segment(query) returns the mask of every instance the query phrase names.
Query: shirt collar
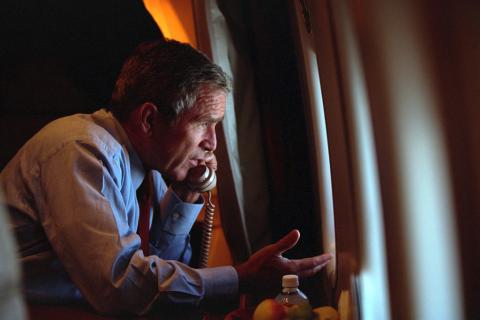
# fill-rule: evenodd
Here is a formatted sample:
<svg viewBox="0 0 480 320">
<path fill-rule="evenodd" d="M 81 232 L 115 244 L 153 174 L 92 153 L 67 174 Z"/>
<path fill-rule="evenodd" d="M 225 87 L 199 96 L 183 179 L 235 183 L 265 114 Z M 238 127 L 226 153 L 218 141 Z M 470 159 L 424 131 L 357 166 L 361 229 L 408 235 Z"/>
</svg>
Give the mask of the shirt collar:
<svg viewBox="0 0 480 320">
<path fill-rule="evenodd" d="M 130 167 L 132 180 L 135 190 L 138 189 L 144 178 L 146 173 L 142 163 L 129 138 L 124 129 L 120 123 L 114 116 L 112 113 L 105 109 L 101 109 L 92 114 L 93 119 L 98 123 L 114 137 L 123 147 L 127 152 L 130 162 Z"/>
</svg>

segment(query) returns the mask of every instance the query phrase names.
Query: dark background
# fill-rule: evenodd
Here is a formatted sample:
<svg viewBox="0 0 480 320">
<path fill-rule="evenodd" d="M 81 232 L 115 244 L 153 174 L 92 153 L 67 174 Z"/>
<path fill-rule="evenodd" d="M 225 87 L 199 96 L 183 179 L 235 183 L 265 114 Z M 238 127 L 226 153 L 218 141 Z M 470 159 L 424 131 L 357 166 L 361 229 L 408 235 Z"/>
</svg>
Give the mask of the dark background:
<svg viewBox="0 0 480 320">
<path fill-rule="evenodd" d="M 0 168 L 4 167 L 7 162 L 24 142 L 49 121 L 58 117 L 79 112 L 87 113 L 98 109 L 108 102 L 114 83 L 122 62 L 139 42 L 162 36 L 157 26 L 140 1 L 89 0 L 77 1 L 65 1 L 51 0 L 43 1 L 29 0 L 23 1 L 3 0 L 0 5 L 1 18 L 0 23 L 0 32 L 2 44 L 0 64 L 0 135 L 1 141 Z"/>
</svg>

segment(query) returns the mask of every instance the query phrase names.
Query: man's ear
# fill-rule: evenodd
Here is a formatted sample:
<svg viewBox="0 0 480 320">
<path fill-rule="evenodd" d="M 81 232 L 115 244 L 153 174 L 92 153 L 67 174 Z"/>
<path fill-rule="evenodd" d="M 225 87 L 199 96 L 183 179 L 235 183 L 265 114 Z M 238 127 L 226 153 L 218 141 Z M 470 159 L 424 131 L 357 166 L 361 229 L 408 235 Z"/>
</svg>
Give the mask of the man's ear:
<svg viewBox="0 0 480 320">
<path fill-rule="evenodd" d="M 140 106 L 139 111 L 140 128 L 144 133 L 149 135 L 152 133 L 152 129 L 154 121 L 155 116 L 156 117 L 158 110 L 156 105 L 150 102 L 146 102 Z"/>
</svg>

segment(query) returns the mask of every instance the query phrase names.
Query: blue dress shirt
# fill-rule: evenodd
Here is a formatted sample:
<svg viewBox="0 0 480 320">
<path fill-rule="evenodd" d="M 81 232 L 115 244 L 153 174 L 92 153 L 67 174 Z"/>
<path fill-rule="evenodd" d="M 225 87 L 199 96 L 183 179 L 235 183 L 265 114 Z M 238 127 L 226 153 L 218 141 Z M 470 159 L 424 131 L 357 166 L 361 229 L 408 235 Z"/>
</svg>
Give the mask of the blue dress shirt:
<svg viewBox="0 0 480 320">
<path fill-rule="evenodd" d="M 112 114 L 103 109 L 91 114 L 79 114 L 59 119 L 49 124 L 26 143 L 0 174 L 0 183 L 5 192 L 5 202 L 10 210 L 12 226 L 16 234 L 24 273 L 24 282 L 27 298 L 35 302 L 66 303 L 85 299 L 98 311 L 106 313 L 128 312 L 142 314 L 158 304 L 167 303 L 194 306 L 207 299 L 231 298 L 237 294 L 238 278 L 235 269 L 231 266 L 201 269 L 194 269 L 186 265 L 191 257 L 189 233 L 202 205 L 182 202 L 171 189 L 167 187 L 159 172 L 152 172 L 159 215 L 150 221 L 150 256 L 145 256 L 140 248 L 140 239 L 136 232 L 139 218 L 139 207 L 135 192 L 146 174 L 122 127 Z"/>
</svg>

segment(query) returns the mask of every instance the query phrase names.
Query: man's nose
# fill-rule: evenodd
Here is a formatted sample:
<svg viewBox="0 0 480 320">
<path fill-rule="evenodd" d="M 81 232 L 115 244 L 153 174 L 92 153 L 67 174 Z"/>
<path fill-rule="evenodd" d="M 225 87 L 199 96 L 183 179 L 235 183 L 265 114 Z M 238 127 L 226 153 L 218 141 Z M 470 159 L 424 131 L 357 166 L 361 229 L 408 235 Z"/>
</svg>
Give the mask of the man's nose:
<svg viewBox="0 0 480 320">
<path fill-rule="evenodd" d="M 207 136 L 206 137 L 203 141 L 202 144 L 202 148 L 209 151 L 215 151 L 217 146 L 217 142 L 215 128 L 211 128 L 208 132 Z"/>
</svg>

